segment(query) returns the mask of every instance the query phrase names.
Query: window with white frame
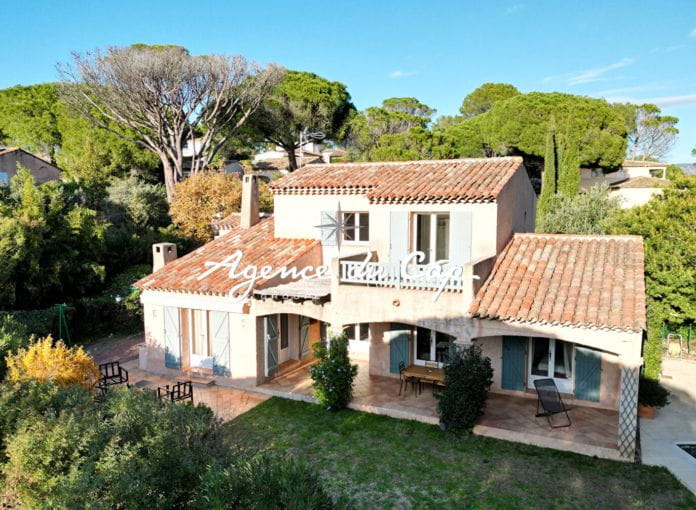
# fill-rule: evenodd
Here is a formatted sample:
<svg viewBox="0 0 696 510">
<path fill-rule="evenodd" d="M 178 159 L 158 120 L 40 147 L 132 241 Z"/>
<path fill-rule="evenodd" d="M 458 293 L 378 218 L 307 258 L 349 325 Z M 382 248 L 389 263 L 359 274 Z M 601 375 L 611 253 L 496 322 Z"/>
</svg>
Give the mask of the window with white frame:
<svg viewBox="0 0 696 510">
<path fill-rule="evenodd" d="M 347 242 L 365 242 L 369 241 L 369 213 L 365 212 L 342 212 L 342 221 L 344 228 L 343 240 Z"/>
<path fill-rule="evenodd" d="M 345 327 L 344 330 L 347 336 L 349 341 L 369 341 L 370 338 L 369 333 L 369 323 L 362 323 L 360 324 L 352 324 Z"/>
<path fill-rule="evenodd" d="M 449 232 L 450 220 L 449 213 L 417 213 L 413 215 L 414 247 L 415 251 L 419 251 L 425 253 L 425 259 L 420 263 L 425 264 L 442 260 L 447 260 L 449 257 Z"/>
<path fill-rule="evenodd" d="M 209 327 L 208 312 L 204 310 L 191 310 L 190 332 L 191 338 L 191 354 L 201 357 L 207 357 L 211 356 L 211 336 L 209 333 Z"/>
</svg>

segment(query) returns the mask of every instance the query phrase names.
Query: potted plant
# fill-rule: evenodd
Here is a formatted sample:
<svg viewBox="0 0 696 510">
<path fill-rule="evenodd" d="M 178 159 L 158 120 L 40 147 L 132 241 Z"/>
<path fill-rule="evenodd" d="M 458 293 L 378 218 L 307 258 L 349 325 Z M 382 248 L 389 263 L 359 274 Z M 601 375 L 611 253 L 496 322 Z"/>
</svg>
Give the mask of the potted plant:
<svg viewBox="0 0 696 510">
<path fill-rule="evenodd" d="M 638 404 L 638 415 L 643 418 L 650 419 L 654 418 L 656 408 L 661 408 L 669 404 L 668 396 L 670 392 L 662 386 L 658 381 L 641 376 L 639 383 Z"/>
</svg>

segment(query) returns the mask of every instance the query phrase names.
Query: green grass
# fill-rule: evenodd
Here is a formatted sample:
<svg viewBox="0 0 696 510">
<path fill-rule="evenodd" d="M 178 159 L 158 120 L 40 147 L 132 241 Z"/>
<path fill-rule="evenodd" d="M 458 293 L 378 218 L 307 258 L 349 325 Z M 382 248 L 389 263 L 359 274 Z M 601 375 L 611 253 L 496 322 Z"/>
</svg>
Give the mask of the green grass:
<svg viewBox="0 0 696 510">
<path fill-rule="evenodd" d="M 251 451 L 268 450 L 299 456 L 317 468 L 331 493 L 347 500 L 358 508 L 466 508 L 474 509 L 507 508 L 586 508 L 596 510 L 607 508 L 661 509 L 666 508 L 696 508 L 696 498 L 665 469 L 611 461 L 476 436 L 462 438 L 441 432 L 437 426 L 347 410 L 331 413 L 316 405 L 277 398 L 272 398 L 225 425 L 226 440 Z"/>
</svg>

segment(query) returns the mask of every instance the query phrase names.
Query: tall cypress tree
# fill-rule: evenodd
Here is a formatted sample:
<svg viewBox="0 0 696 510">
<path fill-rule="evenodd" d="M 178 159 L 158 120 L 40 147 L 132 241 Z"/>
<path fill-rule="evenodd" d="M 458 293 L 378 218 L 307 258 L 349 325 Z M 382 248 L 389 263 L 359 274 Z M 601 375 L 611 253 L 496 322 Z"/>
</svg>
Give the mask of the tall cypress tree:
<svg viewBox="0 0 696 510">
<path fill-rule="evenodd" d="M 577 195 L 579 191 L 580 181 L 580 168 L 578 143 L 573 140 L 567 133 L 562 139 L 559 152 L 559 164 L 558 175 L 557 192 L 570 197 Z"/>
<path fill-rule="evenodd" d="M 555 122 L 552 116 L 548 127 L 545 151 L 544 166 L 541 191 L 538 199 L 536 216 L 538 225 L 540 220 L 549 209 L 551 200 L 557 191 L 556 150 L 556 143 Z"/>
</svg>

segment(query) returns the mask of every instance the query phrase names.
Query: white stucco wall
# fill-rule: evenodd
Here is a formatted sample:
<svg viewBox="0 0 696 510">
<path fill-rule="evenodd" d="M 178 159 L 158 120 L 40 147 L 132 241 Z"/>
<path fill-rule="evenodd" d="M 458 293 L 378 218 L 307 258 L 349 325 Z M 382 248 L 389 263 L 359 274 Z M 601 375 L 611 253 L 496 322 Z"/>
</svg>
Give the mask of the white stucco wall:
<svg viewBox="0 0 696 510">
<path fill-rule="evenodd" d="M 620 205 L 622 209 L 626 209 L 642 205 L 650 201 L 653 197 L 663 194 L 663 188 L 617 188 L 610 191 L 611 196 L 618 197 L 622 200 Z"/>
</svg>

